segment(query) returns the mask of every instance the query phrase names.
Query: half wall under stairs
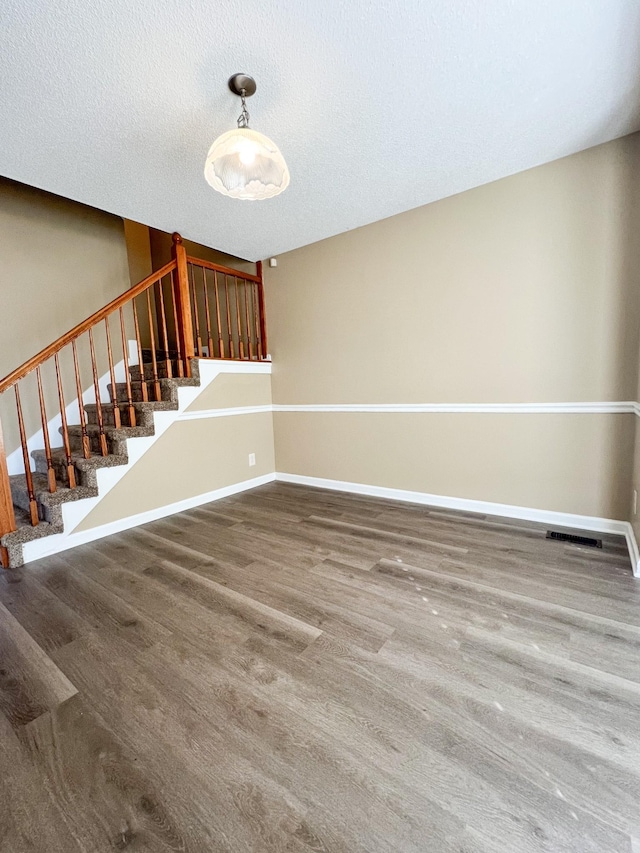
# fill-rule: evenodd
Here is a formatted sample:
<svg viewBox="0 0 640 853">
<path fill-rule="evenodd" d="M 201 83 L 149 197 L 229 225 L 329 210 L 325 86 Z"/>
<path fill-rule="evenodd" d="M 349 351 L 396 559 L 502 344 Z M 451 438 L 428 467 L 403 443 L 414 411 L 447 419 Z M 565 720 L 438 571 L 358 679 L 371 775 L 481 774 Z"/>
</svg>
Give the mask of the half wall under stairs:
<svg viewBox="0 0 640 853">
<path fill-rule="evenodd" d="M 83 457 L 81 427 L 68 426 L 77 486 L 70 488 L 64 447 L 49 449 L 54 465 L 57 489 L 50 492 L 47 457 L 44 449 L 31 452 L 36 467 L 32 477 L 41 522 L 35 527 L 30 523 L 29 496 L 24 473 L 9 477 L 18 528 L 0 540 L 9 553 L 10 567 L 15 567 L 136 525 L 274 479 L 273 443 L 269 362 L 247 362 L 193 358 L 190 378 L 160 378 L 161 401 L 142 401 L 142 377 L 138 366 L 130 367 L 136 422 L 134 427 L 128 425 L 125 382 L 108 387 L 113 402 L 117 401 L 122 425 L 104 424 L 109 453 Z M 96 404 L 86 404 L 87 430 L 93 451 L 99 451 Z M 236 441 L 217 441 L 216 430 L 224 418 Z M 249 467 L 249 452 L 256 455 L 256 467 Z M 146 374 L 144 381 L 148 385 L 155 381 Z M 186 428 L 193 435 L 176 434 Z M 190 424 L 199 427 L 196 435 Z M 147 470 L 141 473 L 143 459 Z"/>
</svg>

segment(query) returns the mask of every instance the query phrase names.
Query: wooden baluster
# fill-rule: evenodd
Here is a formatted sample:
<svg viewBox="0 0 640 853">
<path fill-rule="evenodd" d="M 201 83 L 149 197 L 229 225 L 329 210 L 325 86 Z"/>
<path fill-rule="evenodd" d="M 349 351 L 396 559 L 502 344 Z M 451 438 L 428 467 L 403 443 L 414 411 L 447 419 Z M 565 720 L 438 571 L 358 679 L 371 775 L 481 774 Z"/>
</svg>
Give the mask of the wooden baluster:
<svg viewBox="0 0 640 853">
<path fill-rule="evenodd" d="M 257 274 L 260 280 L 258 284 L 259 316 L 261 340 L 261 357 L 266 360 L 268 353 L 267 341 L 266 318 L 264 292 L 263 265 L 262 261 L 257 261 Z"/>
<path fill-rule="evenodd" d="M 92 327 L 88 331 L 92 372 L 96 402 L 96 413 L 98 425 L 100 449 L 103 457 L 108 455 L 107 439 L 104 430 L 104 422 L 101 399 L 100 395 L 99 380 L 96 361 Z"/>
<path fill-rule="evenodd" d="M 245 306 L 245 313 L 247 334 L 248 350 L 248 356 L 251 361 L 254 357 L 253 340 L 251 333 L 251 328 L 249 308 L 249 289 L 247 280 L 243 280 L 243 286 Z"/>
<path fill-rule="evenodd" d="M 129 425 L 135 427 L 137 422 L 136 419 L 136 411 L 133 403 L 131 381 L 128 353 L 128 345 L 122 306 L 119 309 L 119 318 L 122 344 L 127 398 L 128 414 Z M 143 383 L 144 385 L 144 366 L 141 364 Z"/>
<path fill-rule="evenodd" d="M 54 355 L 58 392 L 58 396 L 60 409 L 62 428 L 62 438 L 65 455 L 69 488 L 72 489 L 76 488 L 75 468 L 72 461 L 67 422 L 65 401 L 59 363 L 58 352 Z"/>
<path fill-rule="evenodd" d="M 259 361 L 262 357 L 262 344 L 260 331 L 259 312 L 257 290 L 257 283 L 253 282 L 251 284 L 251 288 L 253 311 L 253 319 L 256 341 L 256 357 Z"/>
<path fill-rule="evenodd" d="M 184 360 L 185 375 L 191 377 L 191 360 L 195 355 L 193 332 L 192 307 L 190 301 L 186 251 L 181 236 L 176 232 L 172 236 L 173 242 L 172 256 L 176 263 L 176 274 L 174 278 L 175 291 L 174 291 L 178 317 L 177 332 L 181 339 L 181 347 Z"/>
<path fill-rule="evenodd" d="M 35 372 L 37 384 L 44 445 L 45 457 L 47 464 L 47 473 L 49 492 L 54 494 L 57 488 L 55 474 L 51 452 L 50 439 L 48 429 L 48 422 L 43 391 L 41 372 L 40 367 L 37 367 Z"/>
<path fill-rule="evenodd" d="M 224 277 L 225 283 L 226 313 L 227 321 L 227 330 L 229 349 L 231 359 L 235 358 L 235 349 L 232 331 L 230 307 L 228 280 L 227 273 Z"/>
<path fill-rule="evenodd" d="M 80 425 L 82 438 L 82 451 L 84 458 L 89 458 L 91 454 L 90 442 L 86 426 L 86 417 L 84 409 L 83 396 L 77 353 L 76 339 L 71 341 L 72 347 L 74 365 L 76 388 L 79 412 Z"/>
<path fill-rule="evenodd" d="M 165 368 L 167 377 L 171 379 L 173 373 L 169 350 L 167 329 L 163 288 L 162 279 L 156 284 L 158 285 L 160 309 L 162 325 L 162 330 L 165 358 Z"/>
<path fill-rule="evenodd" d="M 16 530 L 16 524 L 7 465 L 1 423 L 0 424 L 0 538 L 6 534 L 10 533 Z M 9 568 L 9 554 L 7 548 L 0 546 L 0 563 L 5 568 Z"/>
<path fill-rule="evenodd" d="M 224 342 L 222 333 L 221 318 L 218 284 L 217 275 L 217 271 L 214 270 L 214 291 L 216 311 L 216 317 L 218 334 L 219 350 L 219 357 L 224 359 L 225 355 Z"/>
<path fill-rule="evenodd" d="M 188 270 L 190 274 L 192 309 L 194 319 L 195 327 L 196 352 L 199 357 L 202 357 L 202 340 L 200 331 L 199 312 L 195 281 L 195 272 L 193 264 L 188 264 Z"/>
<path fill-rule="evenodd" d="M 178 358 L 178 377 L 184 377 L 184 364 L 182 356 L 181 337 L 178 322 L 178 316 L 176 304 L 176 285 L 173 269 L 171 272 L 172 294 L 172 306 L 174 323 L 176 346 Z"/>
<path fill-rule="evenodd" d="M 161 390 L 157 367 L 156 350 L 156 346 L 154 330 L 154 320 L 151 307 L 150 293 L 150 289 L 146 290 L 147 301 L 147 305 L 149 325 L 151 345 L 152 365 L 152 371 L 155 397 L 156 401 L 161 401 Z"/>
<path fill-rule="evenodd" d="M 140 372 L 141 384 L 141 395 L 144 402 L 148 402 L 148 391 L 144 373 L 144 367 L 143 356 L 136 303 L 135 297 L 132 301 L 134 324 L 138 356 L 138 364 Z"/>
<path fill-rule="evenodd" d="M 32 526 L 37 526 L 39 522 L 38 508 L 34 488 L 29 456 L 27 439 L 24 422 L 19 390 L 18 383 L 14 387 L 15 393 L 22 452 L 25 471 L 25 477 L 27 490 L 28 494 L 30 519 Z"/>
<path fill-rule="evenodd" d="M 104 321 L 105 325 L 108 359 L 112 391 L 112 408 L 114 423 L 115 428 L 121 428 L 121 420 L 120 409 L 118 405 L 117 398 L 116 380 L 113 359 L 109 321 L 106 317 Z"/>
<path fill-rule="evenodd" d="M 211 323 L 209 301 L 208 293 L 207 272 L 205 268 L 202 268 L 203 287 L 204 295 L 204 304 L 207 333 L 207 343 L 209 354 L 209 358 L 214 358 L 215 354 L 213 346 L 213 342 L 211 332 Z"/>
<path fill-rule="evenodd" d="M 244 359 L 245 355 L 242 327 L 241 311 L 240 307 L 239 292 L 238 280 L 237 276 L 234 276 L 235 284 L 235 293 L 236 313 L 239 348 L 239 358 Z"/>
</svg>

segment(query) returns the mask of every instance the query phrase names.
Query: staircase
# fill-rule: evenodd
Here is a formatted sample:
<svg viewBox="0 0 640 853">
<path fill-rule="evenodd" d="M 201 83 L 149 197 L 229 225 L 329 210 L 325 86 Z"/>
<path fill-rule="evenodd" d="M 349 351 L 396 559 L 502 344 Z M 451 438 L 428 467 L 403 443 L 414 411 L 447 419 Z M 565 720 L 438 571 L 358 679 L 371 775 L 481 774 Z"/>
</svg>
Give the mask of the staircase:
<svg viewBox="0 0 640 853">
<path fill-rule="evenodd" d="M 21 567 L 25 542 L 64 532 L 63 505 L 99 496 L 98 470 L 128 465 L 128 440 L 155 435 L 155 412 L 179 410 L 178 388 L 200 386 L 199 358 L 266 361 L 266 331 L 261 263 L 256 276 L 186 256 L 180 235 L 175 234 L 173 261 L 134 287 L 0 381 L 0 395 L 13 388 L 19 454 L 5 455 L 0 424 L 0 557 L 4 568 Z M 77 398 L 67 407 L 65 390 L 74 385 Z M 57 400 L 56 415 L 49 421 L 51 399 Z M 9 471 L 16 466 L 16 455 L 21 457 L 21 472 Z M 91 375 L 92 383 L 86 389 L 81 377 Z M 47 373 L 52 380 L 53 389 L 44 387 Z M 32 391 L 29 408 L 25 390 Z M 119 326 L 120 336 L 114 336 L 114 325 Z M 103 347 L 97 347 L 99 330 Z M 112 344 L 119 337 L 119 351 Z M 35 411 L 40 424 L 33 424 Z"/>
</svg>

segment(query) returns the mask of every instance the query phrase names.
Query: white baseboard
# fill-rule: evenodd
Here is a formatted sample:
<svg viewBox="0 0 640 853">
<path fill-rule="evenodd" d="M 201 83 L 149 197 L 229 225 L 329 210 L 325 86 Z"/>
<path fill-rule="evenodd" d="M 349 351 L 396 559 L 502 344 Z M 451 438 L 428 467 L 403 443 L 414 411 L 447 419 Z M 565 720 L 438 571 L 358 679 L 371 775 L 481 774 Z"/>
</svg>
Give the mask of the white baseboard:
<svg viewBox="0 0 640 853">
<path fill-rule="evenodd" d="M 271 473 L 228 486 L 117 520 L 101 526 L 59 537 L 46 537 L 36 542 L 41 543 L 37 558 L 49 556 L 111 535 L 156 520 L 260 486 L 275 480 L 275 473 Z"/>
<path fill-rule="evenodd" d="M 416 503 L 436 507 L 525 520 L 556 527 L 563 527 L 624 536 L 627 543 L 634 576 L 640 577 L 640 554 L 632 526 L 630 522 L 589 516 L 469 499 L 343 481 L 279 472 L 274 477 L 279 481 L 400 501 Z"/>
<path fill-rule="evenodd" d="M 632 525 L 628 522 L 626 522 L 628 528 L 625 535 L 630 556 L 634 577 L 640 578 L 640 552 Z"/>
</svg>

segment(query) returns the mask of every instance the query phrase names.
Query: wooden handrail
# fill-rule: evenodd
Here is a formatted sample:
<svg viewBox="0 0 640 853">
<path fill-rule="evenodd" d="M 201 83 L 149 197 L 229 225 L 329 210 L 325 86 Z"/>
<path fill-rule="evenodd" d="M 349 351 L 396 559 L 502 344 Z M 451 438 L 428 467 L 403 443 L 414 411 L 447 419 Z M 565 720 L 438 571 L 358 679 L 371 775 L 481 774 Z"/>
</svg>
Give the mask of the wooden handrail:
<svg viewBox="0 0 640 853">
<path fill-rule="evenodd" d="M 239 278 L 245 279 L 250 281 L 259 282 L 261 280 L 259 276 L 221 265 L 211 262 L 187 256 L 186 261 L 192 264 Z"/>
<path fill-rule="evenodd" d="M 146 290 L 175 268 L 175 261 L 170 261 L 166 265 L 114 299 L 108 304 L 80 323 L 13 371 L 0 381 L 0 394 L 1 394 L 44 362 L 58 352 L 65 346 L 102 321 L 113 312 L 127 303 Z"/>
</svg>

